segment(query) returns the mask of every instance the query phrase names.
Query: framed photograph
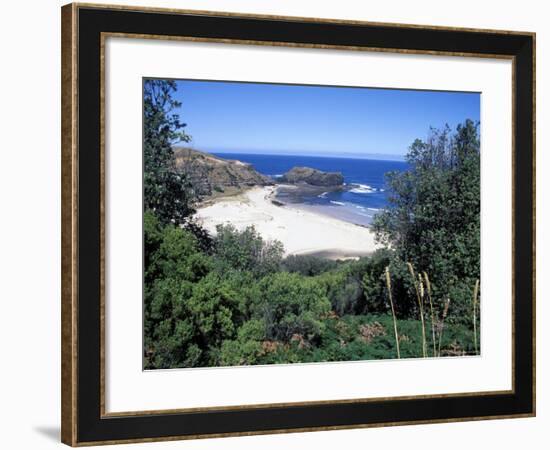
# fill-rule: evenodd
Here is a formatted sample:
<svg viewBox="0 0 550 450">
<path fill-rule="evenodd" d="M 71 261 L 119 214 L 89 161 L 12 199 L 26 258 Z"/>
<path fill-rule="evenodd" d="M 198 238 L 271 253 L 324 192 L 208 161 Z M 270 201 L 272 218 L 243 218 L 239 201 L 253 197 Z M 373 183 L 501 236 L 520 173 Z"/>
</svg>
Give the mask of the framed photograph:
<svg viewBox="0 0 550 450">
<path fill-rule="evenodd" d="M 62 441 L 73 446 L 535 416 L 535 37 L 534 33 L 82 4 L 62 7 Z"/>
</svg>

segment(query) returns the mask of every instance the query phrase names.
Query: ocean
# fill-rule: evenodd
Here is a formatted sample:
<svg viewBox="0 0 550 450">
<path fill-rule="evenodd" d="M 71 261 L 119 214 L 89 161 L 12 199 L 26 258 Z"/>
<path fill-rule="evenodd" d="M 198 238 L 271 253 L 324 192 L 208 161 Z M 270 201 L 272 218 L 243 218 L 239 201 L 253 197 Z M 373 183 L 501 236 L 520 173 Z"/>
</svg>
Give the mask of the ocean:
<svg viewBox="0 0 550 450">
<path fill-rule="evenodd" d="M 281 190 L 277 197 L 280 201 L 357 224 L 369 226 L 375 214 L 387 205 L 387 190 L 384 174 L 390 171 L 403 171 L 407 169 L 407 163 L 402 161 L 395 161 L 326 157 L 275 155 L 243 154 L 238 153 L 213 153 L 225 159 L 233 159 L 252 164 L 257 171 L 265 175 L 276 178 L 296 166 L 308 167 L 327 172 L 341 172 L 344 178 L 345 189 L 336 191 L 325 191 L 321 188 L 313 190 Z"/>
</svg>

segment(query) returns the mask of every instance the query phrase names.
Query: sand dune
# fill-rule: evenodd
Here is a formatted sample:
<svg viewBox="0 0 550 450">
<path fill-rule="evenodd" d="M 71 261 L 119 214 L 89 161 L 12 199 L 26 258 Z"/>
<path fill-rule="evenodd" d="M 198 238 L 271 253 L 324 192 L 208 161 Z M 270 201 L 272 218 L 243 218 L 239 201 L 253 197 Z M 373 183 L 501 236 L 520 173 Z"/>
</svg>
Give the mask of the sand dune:
<svg viewBox="0 0 550 450">
<path fill-rule="evenodd" d="M 254 225 L 263 238 L 269 240 L 278 240 L 283 243 L 287 255 L 312 254 L 332 259 L 345 258 L 352 258 L 365 255 L 374 251 L 378 246 L 375 242 L 373 232 L 367 228 L 309 211 L 304 211 L 292 206 L 277 206 L 271 202 L 271 197 L 276 187 L 269 186 L 253 188 L 238 196 L 234 197 L 220 198 L 210 205 L 206 205 L 198 210 L 196 216 L 206 229 L 215 234 L 217 224 L 230 223 L 239 229 L 243 229 L 250 225 Z"/>
</svg>

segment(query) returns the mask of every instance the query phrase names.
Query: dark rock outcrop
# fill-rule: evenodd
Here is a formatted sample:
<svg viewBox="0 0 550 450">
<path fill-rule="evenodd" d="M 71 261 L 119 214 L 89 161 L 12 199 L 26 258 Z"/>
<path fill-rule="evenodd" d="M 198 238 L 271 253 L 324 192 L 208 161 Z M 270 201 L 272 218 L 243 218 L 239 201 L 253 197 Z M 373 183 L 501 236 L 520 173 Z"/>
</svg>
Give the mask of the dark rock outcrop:
<svg viewBox="0 0 550 450">
<path fill-rule="evenodd" d="M 315 169 L 307 167 L 294 167 L 276 181 L 287 183 L 296 184 L 300 184 L 304 183 L 313 186 L 321 186 L 325 187 L 340 186 L 344 184 L 344 178 L 341 172 L 325 172 Z"/>
<path fill-rule="evenodd" d="M 263 186 L 273 184 L 273 180 L 259 173 L 249 164 L 235 160 L 227 160 L 207 153 L 185 148 L 175 148 L 174 154 L 176 169 L 182 173 L 186 174 L 196 193 L 200 196 L 209 196 L 218 193 L 223 193 L 229 190 L 234 191 L 253 186 Z"/>
</svg>

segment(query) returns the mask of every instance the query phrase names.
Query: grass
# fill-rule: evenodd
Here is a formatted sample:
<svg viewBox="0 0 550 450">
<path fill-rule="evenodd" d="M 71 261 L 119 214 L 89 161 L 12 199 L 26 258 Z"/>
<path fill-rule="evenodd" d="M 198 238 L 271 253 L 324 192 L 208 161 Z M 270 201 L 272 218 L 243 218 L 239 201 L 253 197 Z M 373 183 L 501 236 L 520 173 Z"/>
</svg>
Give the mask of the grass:
<svg viewBox="0 0 550 450">
<path fill-rule="evenodd" d="M 304 362 L 372 360 L 416 358 L 422 355 L 422 336 L 419 319 L 397 319 L 391 314 L 369 314 L 365 315 L 348 315 L 328 320 L 326 329 L 323 334 L 321 348 L 313 349 L 299 349 L 297 344 L 293 344 L 296 353 L 295 360 Z M 472 332 L 468 326 L 459 324 L 447 324 L 441 343 L 441 357 L 448 357 L 474 354 Z M 399 330 L 398 341 L 395 340 L 395 329 Z M 396 352 L 396 342 L 399 342 L 399 357 Z"/>
</svg>

